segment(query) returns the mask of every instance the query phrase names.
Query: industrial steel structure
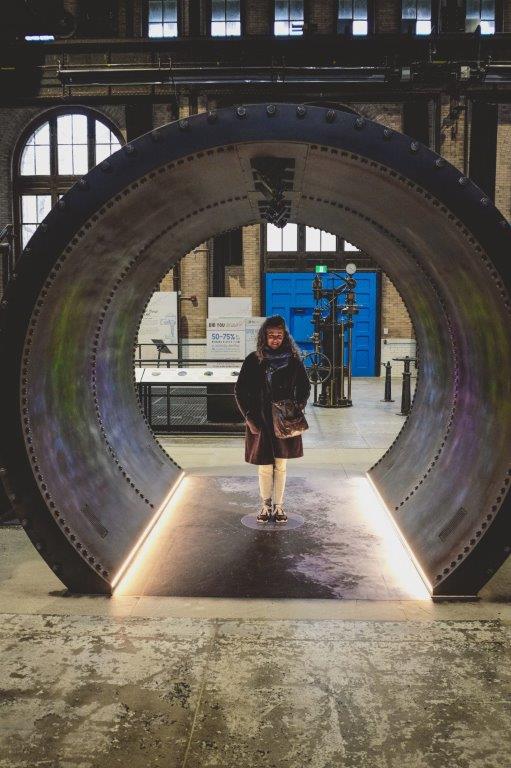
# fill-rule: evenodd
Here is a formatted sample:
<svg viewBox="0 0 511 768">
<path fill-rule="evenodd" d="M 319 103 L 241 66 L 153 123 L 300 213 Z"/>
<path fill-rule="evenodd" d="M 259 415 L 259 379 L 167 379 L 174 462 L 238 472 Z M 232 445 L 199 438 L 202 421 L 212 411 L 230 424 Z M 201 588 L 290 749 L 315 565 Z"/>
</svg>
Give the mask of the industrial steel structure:
<svg viewBox="0 0 511 768">
<path fill-rule="evenodd" d="M 4 486 L 30 538 L 42 556 L 73 592 L 111 593 L 125 565 L 158 516 L 183 473 L 166 455 L 144 422 L 133 380 L 133 350 L 140 318 L 156 283 L 189 249 L 224 230 L 264 220 L 264 198 L 255 185 L 254 164 L 258 157 L 276 157 L 295 169 L 286 195 L 291 221 L 316 226 L 347 238 L 376 259 L 404 296 L 415 327 L 421 355 L 420 374 L 412 411 L 396 441 L 368 474 L 398 526 L 434 595 L 474 595 L 507 556 L 511 546 L 511 413 L 511 335 L 508 258 L 511 246 L 510 226 L 490 200 L 472 181 L 417 141 L 361 117 L 334 109 L 291 104 L 257 104 L 212 111 L 176 121 L 131 142 L 80 179 L 49 214 L 23 253 L 2 302 L 1 349 L 7 387 L 2 403 L 1 469 Z M 489 387 L 487 373 L 498 354 L 499 363 Z"/>
</svg>

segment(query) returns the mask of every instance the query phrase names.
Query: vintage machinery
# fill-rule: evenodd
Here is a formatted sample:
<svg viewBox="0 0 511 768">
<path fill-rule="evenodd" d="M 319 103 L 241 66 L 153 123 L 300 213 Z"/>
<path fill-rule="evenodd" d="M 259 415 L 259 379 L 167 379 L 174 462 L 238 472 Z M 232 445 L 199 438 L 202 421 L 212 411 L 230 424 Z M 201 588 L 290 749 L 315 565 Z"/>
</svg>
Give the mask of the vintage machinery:
<svg viewBox="0 0 511 768">
<path fill-rule="evenodd" d="M 336 272 L 330 273 L 332 277 L 332 287 L 324 287 L 321 275 L 317 274 L 313 282 L 313 291 L 316 304 L 312 320 L 314 331 L 312 336 L 315 351 L 304 357 L 310 380 L 314 387 L 314 405 L 321 407 L 338 408 L 351 406 L 352 361 L 353 319 L 359 311 L 355 296 L 356 281 L 353 276 L 356 271 L 356 265 L 352 261 L 346 265 L 346 277 Z M 320 384 L 321 388 L 319 395 L 317 390 Z M 339 302 L 344 298 L 344 304 Z"/>
</svg>

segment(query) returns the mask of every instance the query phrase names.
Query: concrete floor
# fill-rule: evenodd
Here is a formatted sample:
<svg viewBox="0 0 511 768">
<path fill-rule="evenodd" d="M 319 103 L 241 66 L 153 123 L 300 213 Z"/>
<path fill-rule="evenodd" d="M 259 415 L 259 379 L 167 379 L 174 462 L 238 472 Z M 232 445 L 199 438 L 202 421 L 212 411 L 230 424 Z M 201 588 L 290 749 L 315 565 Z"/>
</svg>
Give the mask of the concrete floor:
<svg viewBox="0 0 511 768">
<path fill-rule="evenodd" d="M 429 599 L 397 598 L 326 599 L 177 597 L 120 594 L 112 598 L 68 596 L 18 528 L 0 530 L 0 768 L 106 768 L 117 765 L 193 768 L 212 766 L 348 768 L 504 768 L 511 765 L 511 566 L 506 563 L 474 603 L 432 603 Z M 312 471 L 326 473 L 347 484 L 363 481 L 364 471 L 383 451 L 403 421 L 395 413 L 397 404 L 380 404 L 381 383 L 358 381 L 354 390 L 354 409 L 332 412 L 309 409 L 311 429 L 305 440 L 305 458 L 290 463 L 290 487 Z M 254 468 L 240 463 L 240 438 L 165 439 L 164 444 L 193 476 L 191 481 L 203 483 L 209 475 L 228 477 L 231 483 L 255 483 Z"/>
</svg>

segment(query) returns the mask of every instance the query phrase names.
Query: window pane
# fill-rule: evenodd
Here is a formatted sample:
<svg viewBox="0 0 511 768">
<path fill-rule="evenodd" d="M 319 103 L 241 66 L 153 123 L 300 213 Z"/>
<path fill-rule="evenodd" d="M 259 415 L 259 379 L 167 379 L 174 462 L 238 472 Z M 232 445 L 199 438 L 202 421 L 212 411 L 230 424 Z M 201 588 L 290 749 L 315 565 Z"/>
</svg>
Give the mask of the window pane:
<svg viewBox="0 0 511 768">
<path fill-rule="evenodd" d="M 87 118 L 85 115 L 77 114 L 72 114 L 72 120 L 73 142 L 75 144 L 87 144 Z"/>
<path fill-rule="evenodd" d="M 319 229 L 312 227 L 306 226 L 306 247 L 305 245 L 307 251 L 319 251 L 321 248 L 321 233 Z"/>
<path fill-rule="evenodd" d="M 226 17 L 227 21 L 240 21 L 240 4 L 239 0 L 227 0 L 226 7 Z"/>
<path fill-rule="evenodd" d="M 481 19 L 484 20 L 491 21 L 495 19 L 495 0 L 482 0 L 481 5 Z"/>
<path fill-rule="evenodd" d="M 291 0 L 290 5 L 290 16 L 291 20 L 299 20 L 303 21 L 304 17 L 304 5 L 303 0 Z"/>
<path fill-rule="evenodd" d="M 226 27 L 225 22 L 219 22 L 215 21 L 217 22 L 212 22 L 211 28 L 211 32 L 212 36 L 225 36 L 225 29 Z"/>
<path fill-rule="evenodd" d="M 338 19 L 353 19 L 353 7 L 352 0 L 339 0 Z"/>
<path fill-rule="evenodd" d="M 495 23 L 492 21 L 481 21 L 481 33 L 484 34 L 494 34 L 495 32 Z"/>
<path fill-rule="evenodd" d="M 416 4 L 416 0 L 403 0 L 402 11 L 402 19 L 416 19 L 417 11 Z"/>
<path fill-rule="evenodd" d="M 57 140 L 59 144 L 71 144 L 73 139 L 72 130 L 72 115 L 62 115 L 57 118 Z"/>
<path fill-rule="evenodd" d="M 22 195 L 22 224 L 39 224 L 44 219 L 51 209 L 51 195 Z"/>
<path fill-rule="evenodd" d="M 431 21 L 418 20 L 416 24 L 416 35 L 429 35 L 431 32 Z"/>
<path fill-rule="evenodd" d="M 25 146 L 22 153 L 21 158 L 21 162 L 20 166 L 22 175 L 35 175 L 35 146 Z"/>
<path fill-rule="evenodd" d="M 335 235 L 325 231 L 321 231 L 321 251 L 336 251 L 336 239 Z"/>
<path fill-rule="evenodd" d="M 110 143 L 111 131 L 105 124 L 98 120 L 95 120 L 95 137 L 97 143 Z"/>
<path fill-rule="evenodd" d="M 37 215 L 36 222 L 38 223 L 42 222 L 51 209 L 51 195 L 36 195 L 37 201 Z"/>
<path fill-rule="evenodd" d="M 353 35 L 368 35 L 368 22 L 364 20 L 355 20 L 353 23 Z"/>
<path fill-rule="evenodd" d="M 241 27 L 240 22 L 232 22 L 232 21 L 227 23 L 226 28 L 226 36 L 241 36 Z"/>
<path fill-rule="evenodd" d="M 154 22 L 162 22 L 162 4 L 161 0 L 149 0 L 149 12 L 148 17 L 149 23 Z"/>
<path fill-rule="evenodd" d="M 163 22 L 177 22 L 177 4 L 176 0 L 165 0 L 163 4 Z"/>
<path fill-rule="evenodd" d="M 36 195 L 22 195 L 22 222 L 37 222 L 37 210 Z"/>
<path fill-rule="evenodd" d="M 35 174 L 40 175 L 50 175 L 50 150 L 49 146 L 35 146 Z"/>
<path fill-rule="evenodd" d="M 37 145 L 49 145 L 50 141 L 49 128 L 49 123 L 47 122 L 35 131 L 33 135 L 34 143 Z"/>
<path fill-rule="evenodd" d="M 36 224 L 30 224 L 28 225 L 22 225 L 22 247 L 25 248 L 28 242 L 34 233 L 36 229 Z"/>
<path fill-rule="evenodd" d="M 345 240 L 344 243 L 344 250 L 347 251 L 359 251 L 358 247 L 352 244 Z"/>
<path fill-rule="evenodd" d="M 290 34 L 289 22 L 279 21 L 274 23 L 274 34 L 277 36 L 285 36 Z"/>
<path fill-rule="evenodd" d="M 430 0 L 418 0 L 417 7 L 417 19 L 424 20 L 431 20 L 431 4 Z"/>
<path fill-rule="evenodd" d="M 353 18 L 357 20 L 367 20 L 367 0 L 354 0 L 354 13 Z"/>
<path fill-rule="evenodd" d="M 225 21 L 225 4 L 224 0 L 213 0 L 212 5 L 212 21 Z"/>
<path fill-rule="evenodd" d="M 302 35 L 303 33 L 303 22 L 301 21 L 292 21 L 290 24 L 290 34 L 293 35 Z"/>
<path fill-rule="evenodd" d="M 282 235 L 283 251 L 297 251 L 297 224 L 287 224 L 282 230 Z"/>
<path fill-rule="evenodd" d="M 274 225 L 268 222 L 266 229 L 267 247 L 267 251 L 282 251 L 282 230 L 278 228 Z"/>
<path fill-rule="evenodd" d="M 163 37 L 163 25 L 161 24 L 149 24 L 149 30 L 148 28 L 149 36 L 150 38 L 155 37 L 155 38 L 159 38 Z"/>
<path fill-rule="evenodd" d="M 174 23 L 164 23 L 163 26 L 163 37 L 176 37 L 177 35 L 177 25 Z"/>
<path fill-rule="evenodd" d="M 63 145 L 59 144 L 58 149 L 58 173 L 62 175 L 72 175 L 73 173 L 72 149 L 72 145 Z"/>
<path fill-rule="evenodd" d="M 100 144 L 96 144 L 95 162 L 97 166 L 101 162 L 109 157 L 111 153 L 110 149 L 110 145 Z"/>
<path fill-rule="evenodd" d="M 73 146 L 73 175 L 79 175 L 87 173 L 88 169 L 88 149 L 87 145 L 78 144 Z"/>
<path fill-rule="evenodd" d="M 286 0 L 276 0 L 275 5 L 275 21 L 288 20 L 289 18 L 289 2 Z"/>
<path fill-rule="evenodd" d="M 480 4 L 479 0 L 466 0 L 466 19 L 480 19 Z"/>
</svg>

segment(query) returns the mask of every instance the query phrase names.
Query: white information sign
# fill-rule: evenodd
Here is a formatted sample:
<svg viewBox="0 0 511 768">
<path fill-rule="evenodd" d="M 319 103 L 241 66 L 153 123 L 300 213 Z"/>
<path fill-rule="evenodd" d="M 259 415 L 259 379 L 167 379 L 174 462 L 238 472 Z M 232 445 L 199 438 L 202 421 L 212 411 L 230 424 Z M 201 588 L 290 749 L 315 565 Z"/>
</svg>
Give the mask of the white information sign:
<svg viewBox="0 0 511 768">
<path fill-rule="evenodd" d="M 239 318 L 246 317 L 248 318 L 252 316 L 252 297 L 208 297 L 208 317 L 212 319 L 215 318 L 221 318 L 234 317 Z"/>
<path fill-rule="evenodd" d="M 213 359 L 225 360 L 230 359 L 243 360 L 245 356 L 245 318 L 215 318 L 207 320 L 207 352 L 208 358 Z"/>
<path fill-rule="evenodd" d="M 153 339 L 160 339 L 167 343 L 177 344 L 177 327 L 178 305 L 176 292 L 160 291 L 156 291 L 153 295 L 145 311 L 139 331 L 139 343 L 151 343 Z"/>
<path fill-rule="evenodd" d="M 266 318 L 264 317 L 252 317 L 245 320 L 245 356 L 256 350 L 257 340 L 257 335 L 260 327 Z"/>
</svg>

